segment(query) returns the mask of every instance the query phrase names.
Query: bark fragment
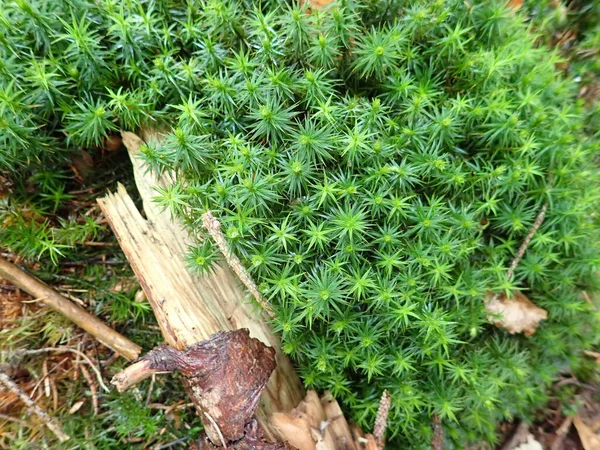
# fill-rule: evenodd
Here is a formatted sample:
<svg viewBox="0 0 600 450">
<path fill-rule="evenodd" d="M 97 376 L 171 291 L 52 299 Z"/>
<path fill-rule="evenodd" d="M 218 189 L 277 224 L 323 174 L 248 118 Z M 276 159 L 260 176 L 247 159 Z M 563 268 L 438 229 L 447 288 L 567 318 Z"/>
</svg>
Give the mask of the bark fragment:
<svg viewBox="0 0 600 450">
<path fill-rule="evenodd" d="M 263 433 L 253 419 L 262 391 L 275 367 L 275 350 L 256 339 L 250 338 L 247 328 L 240 330 L 216 333 L 207 340 L 192 345 L 181 351 L 164 344 L 154 349 L 123 372 L 116 375 L 112 382 L 121 390 L 154 373 L 179 371 L 184 377 L 183 384 L 192 401 L 198 410 L 209 440 L 202 448 L 254 448 L 277 449 L 286 447 L 259 447 Z M 253 442 L 254 447 L 242 447 Z"/>
</svg>

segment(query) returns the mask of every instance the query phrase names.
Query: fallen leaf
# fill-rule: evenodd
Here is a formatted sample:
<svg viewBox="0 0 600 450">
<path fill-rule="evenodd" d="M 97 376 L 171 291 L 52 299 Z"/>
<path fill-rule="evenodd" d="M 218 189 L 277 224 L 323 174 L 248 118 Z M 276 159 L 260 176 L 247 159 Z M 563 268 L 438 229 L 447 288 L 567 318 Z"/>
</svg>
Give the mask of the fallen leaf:
<svg viewBox="0 0 600 450">
<path fill-rule="evenodd" d="M 526 442 L 520 445 L 513 450 L 543 450 L 543 448 L 541 444 L 536 440 L 532 434 L 528 434 Z"/>
<path fill-rule="evenodd" d="M 600 435 L 595 434 L 582 420 L 579 415 L 574 417 L 573 422 L 577 430 L 582 444 L 585 450 L 596 450 L 600 449 Z"/>
<path fill-rule="evenodd" d="M 498 327 L 503 328 L 511 334 L 523 332 L 527 336 L 531 336 L 536 330 L 540 321 L 546 319 L 548 314 L 546 310 L 538 307 L 529 300 L 525 295 L 518 291 L 514 291 L 513 298 L 508 298 L 503 294 L 497 295 L 493 293 L 489 293 L 484 300 L 485 304 L 485 309 L 489 312 L 488 318 L 492 323 Z"/>
</svg>

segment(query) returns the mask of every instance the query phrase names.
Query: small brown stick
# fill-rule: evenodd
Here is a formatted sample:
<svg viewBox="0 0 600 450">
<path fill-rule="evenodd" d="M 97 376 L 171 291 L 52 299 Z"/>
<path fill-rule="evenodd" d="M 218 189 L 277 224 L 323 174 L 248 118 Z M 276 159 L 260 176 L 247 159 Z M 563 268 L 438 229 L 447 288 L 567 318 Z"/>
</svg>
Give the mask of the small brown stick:
<svg viewBox="0 0 600 450">
<path fill-rule="evenodd" d="M 548 208 L 548 203 L 545 203 L 536 218 L 525 239 L 521 245 L 507 272 L 507 279 L 511 279 L 516 268 L 523 256 L 528 247 L 531 240 L 539 228 L 542 224 L 546 213 Z"/>
<path fill-rule="evenodd" d="M 501 450 L 512 450 L 523 443 L 527 442 L 527 437 L 529 433 L 529 429 L 527 423 L 521 422 L 516 429 L 508 441 L 502 446 Z"/>
<path fill-rule="evenodd" d="M 92 402 L 94 413 L 94 415 L 97 415 L 99 411 L 99 405 L 97 395 L 97 388 L 95 383 L 89 372 L 86 367 L 82 365 L 80 368 L 83 375 L 86 380 L 87 384 L 89 385 L 92 397 Z"/>
<path fill-rule="evenodd" d="M 156 374 L 152 374 L 151 379 L 150 385 L 148 391 L 145 403 L 146 407 L 149 405 L 152 398 L 152 394 L 153 390 L 156 380 Z"/>
<path fill-rule="evenodd" d="M 373 434 L 375 438 L 377 445 L 379 449 L 383 449 L 385 442 L 385 432 L 387 427 L 387 423 L 389 412 L 391 405 L 391 398 L 387 390 L 384 390 L 380 402 L 374 426 Z"/>
<path fill-rule="evenodd" d="M 443 429 L 438 415 L 434 413 L 433 420 L 433 433 L 432 444 L 431 446 L 432 450 L 444 450 L 443 437 Z"/>
<path fill-rule="evenodd" d="M 17 418 L 4 414 L 0 413 L 0 420 L 8 421 L 9 422 L 18 423 L 22 426 L 29 426 L 29 424 L 25 421 L 21 419 Z"/>
<path fill-rule="evenodd" d="M 65 434 L 60 425 L 42 409 L 24 392 L 20 388 L 7 374 L 0 370 L 0 383 L 4 385 L 9 390 L 15 394 L 26 406 L 29 412 L 33 412 L 53 433 L 61 442 L 69 440 L 71 438 L 66 434 Z"/>
<path fill-rule="evenodd" d="M 269 316 L 273 317 L 274 313 L 268 303 L 260 293 L 254 281 L 237 256 L 233 252 L 222 231 L 220 222 L 214 216 L 211 211 L 207 211 L 202 216 L 203 226 L 209 233 L 216 243 L 219 249 L 224 256 L 228 264 L 237 275 L 248 290 Z"/>
<path fill-rule="evenodd" d="M 63 296 L 36 278 L 28 274 L 15 265 L 0 257 L 0 276 L 27 292 L 35 298 L 40 299 L 43 303 L 62 314 L 108 347 L 119 353 L 129 360 L 133 360 L 138 357 L 142 348 L 108 326 L 99 319 Z"/>
<path fill-rule="evenodd" d="M 526 237 L 519 248 L 507 272 L 506 277 L 507 280 L 511 280 L 513 276 L 515 270 L 523 256 L 529 245 L 531 240 L 539 228 L 542 224 L 546 214 L 548 207 L 548 203 L 545 203 L 542 207 L 528 233 Z M 491 298 L 490 303 L 494 303 L 500 298 L 500 293 L 495 293 L 493 297 Z"/>
<path fill-rule="evenodd" d="M 161 372 L 151 368 L 151 361 L 142 358 L 114 376 L 110 383 L 116 387 L 119 392 L 122 392 L 154 374 Z"/>
<path fill-rule="evenodd" d="M 563 443 L 568 432 L 571 427 L 573 420 L 573 416 L 568 416 L 563 422 L 560 426 L 555 432 L 555 437 L 551 445 L 550 450 L 559 450 L 562 446 Z"/>
</svg>

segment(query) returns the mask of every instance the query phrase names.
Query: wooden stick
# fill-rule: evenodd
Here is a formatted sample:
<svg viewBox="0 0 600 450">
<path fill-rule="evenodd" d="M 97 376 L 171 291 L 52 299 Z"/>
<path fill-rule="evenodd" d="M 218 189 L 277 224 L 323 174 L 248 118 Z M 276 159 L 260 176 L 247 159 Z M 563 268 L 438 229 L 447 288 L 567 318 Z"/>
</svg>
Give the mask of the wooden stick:
<svg viewBox="0 0 600 450">
<path fill-rule="evenodd" d="M 506 275 L 506 279 L 510 281 L 511 280 L 515 270 L 524 255 L 524 254 L 528 247 L 531 240 L 539 228 L 542 224 L 546 214 L 548 207 L 548 203 L 545 203 L 538 214 L 526 237 L 519 248 L 514 258 L 511 263 Z M 495 303 L 500 297 L 501 293 L 495 293 L 489 303 Z"/>
<path fill-rule="evenodd" d="M 543 222 L 548 207 L 548 203 L 545 203 L 536 218 L 525 239 L 522 243 L 514 259 L 513 260 L 509 269 L 507 272 L 507 279 L 511 279 L 513 275 L 514 271 L 522 258 L 524 254 L 527 249 L 532 238 L 539 228 Z"/>
<path fill-rule="evenodd" d="M 7 374 L 0 370 L 0 383 L 4 385 L 9 390 L 15 394 L 26 406 L 29 412 L 32 412 L 42 420 L 45 424 L 61 442 L 69 440 L 71 438 L 66 434 L 65 434 L 60 425 L 42 409 L 24 392 L 20 388 Z"/>
<path fill-rule="evenodd" d="M 434 413 L 432 427 L 433 425 L 433 436 L 431 446 L 431 450 L 444 450 L 443 435 L 443 428 L 440 420 L 438 415 Z"/>
<path fill-rule="evenodd" d="M 220 222 L 214 216 L 211 211 L 207 211 L 202 216 L 203 226 L 209 233 L 216 243 L 221 252 L 225 258 L 229 266 L 235 273 L 265 311 L 273 318 L 274 314 L 270 306 L 260 293 L 254 281 L 237 256 L 233 252 L 222 231 Z"/>
<path fill-rule="evenodd" d="M 159 372 L 159 371 L 151 368 L 151 361 L 144 359 L 142 359 L 132 364 L 125 369 L 114 376 L 111 382 L 116 387 L 119 392 L 123 392 L 130 387 Z"/>
<path fill-rule="evenodd" d="M 77 305 L 70 301 L 36 278 L 28 274 L 15 265 L 0 257 L 0 276 L 42 301 L 46 305 L 59 312 L 105 345 L 124 356 L 127 360 L 135 360 L 141 352 L 141 347 L 129 340 Z"/>
</svg>

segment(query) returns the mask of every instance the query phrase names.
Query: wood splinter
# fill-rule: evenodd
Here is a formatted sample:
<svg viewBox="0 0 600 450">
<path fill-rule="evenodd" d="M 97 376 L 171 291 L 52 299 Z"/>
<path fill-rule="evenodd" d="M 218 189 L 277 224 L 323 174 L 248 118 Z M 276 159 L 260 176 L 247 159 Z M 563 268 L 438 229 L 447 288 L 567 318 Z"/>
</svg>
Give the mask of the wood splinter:
<svg viewBox="0 0 600 450">
<path fill-rule="evenodd" d="M 180 372 L 183 376 L 184 387 L 198 411 L 206 432 L 199 442 L 199 450 L 227 449 L 240 450 L 278 450 L 291 449 L 287 444 L 266 442 L 262 436 L 262 430 L 253 416 L 258 405 L 261 393 L 276 365 L 275 358 L 275 350 L 256 339 L 250 338 L 247 328 L 240 330 L 216 333 L 207 340 L 192 345 L 181 351 L 164 344 L 155 348 L 126 369 L 115 376 L 111 382 L 120 392 L 156 373 Z"/>
</svg>

